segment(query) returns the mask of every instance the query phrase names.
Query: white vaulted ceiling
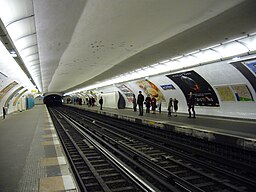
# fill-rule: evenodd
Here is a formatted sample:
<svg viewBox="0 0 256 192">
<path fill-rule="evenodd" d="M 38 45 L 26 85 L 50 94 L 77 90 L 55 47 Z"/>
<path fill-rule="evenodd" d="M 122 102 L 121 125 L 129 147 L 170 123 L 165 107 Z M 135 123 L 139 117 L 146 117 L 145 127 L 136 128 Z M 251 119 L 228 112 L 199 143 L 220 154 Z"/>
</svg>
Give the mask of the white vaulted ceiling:
<svg viewBox="0 0 256 192">
<path fill-rule="evenodd" d="M 40 80 L 34 81 L 39 83 L 43 92 L 66 92 L 89 85 L 138 68 L 156 63 L 168 58 L 176 56 L 232 38 L 256 31 L 254 6 L 256 1 L 230 0 L 136 0 L 30 0 L 0 0 L 0 7 L 5 6 L 18 11 L 0 15 L 5 24 L 11 22 L 9 18 L 22 17 L 20 13 L 30 17 L 35 23 L 35 34 L 28 37 L 31 44 L 36 40 L 37 48 L 34 47 L 32 51 L 39 54 L 30 54 L 30 58 L 23 59 L 26 64 L 26 59 L 32 63 L 34 72 L 40 70 L 37 76 Z M 30 25 L 24 25 L 31 32 L 34 28 Z"/>
</svg>

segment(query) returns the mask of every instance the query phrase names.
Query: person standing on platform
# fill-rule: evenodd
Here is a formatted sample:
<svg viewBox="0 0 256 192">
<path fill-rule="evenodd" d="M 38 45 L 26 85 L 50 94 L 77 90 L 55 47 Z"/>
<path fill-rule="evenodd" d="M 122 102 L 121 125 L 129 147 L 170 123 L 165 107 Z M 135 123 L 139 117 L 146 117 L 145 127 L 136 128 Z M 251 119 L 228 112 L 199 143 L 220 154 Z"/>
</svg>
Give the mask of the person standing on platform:
<svg viewBox="0 0 256 192">
<path fill-rule="evenodd" d="M 178 101 L 175 97 L 173 101 L 174 112 L 174 116 L 177 117 L 178 105 Z"/>
<path fill-rule="evenodd" d="M 6 110 L 4 106 L 3 108 L 3 119 L 5 119 L 6 115 Z"/>
<path fill-rule="evenodd" d="M 139 107 L 139 116 L 143 116 L 143 108 L 144 96 L 143 96 L 141 91 L 140 90 L 137 98 L 137 103 Z"/>
<path fill-rule="evenodd" d="M 96 105 L 95 104 L 96 101 L 94 97 L 92 97 L 92 107 Z"/>
<path fill-rule="evenodd" d="M 133 96 L 133 101 L 132 99 L 133 105 L 133 109 L 135 113 L 137 110 L 137 103 L 136 98 L 134 93 Z"/>
<path fill-rule="evenodd" d="M 162 99 L 160 97 L 158 104 L 158 108 L 160 114 L 161 112 Z"/>
<path fill-rule="evenodd" d="M 168 104 L 168 116 L 171 116 L 171 114 L 173 110 L 173 100 L 174 99 L 170 98 Z"/>
<path fill-rule="evenodd" d="M 154 96 L 153 96 L 151 100 L 151 105 L 153 114 L 156 114 L 155 110 L 156 111 L 157 104 L 156 106 L 156 100 Z"/>
<path fill-rule="evenodd" d="M 146 113 L 150 113 L 151 99 L 149 93 L 145 100 L 146 108 Z"/>
<path fill-rule="evenodd" d="M 194 104 L 195 106 L 195 97 L 191 91 L 190 90 L 187 102 L 189 115 L 188 118 L 191 118 L 191 116 L 191 109 L 193 113 L 193 117 L 192 118 L 197 118 L 195 116 Z"/>
<path fill-rule="evenodd" d="M 100 96 L 99 102 L 100 106 L 100 110 L 102 110 L 103 100 L 102 96 L 101 98 Z"/>
</svg>

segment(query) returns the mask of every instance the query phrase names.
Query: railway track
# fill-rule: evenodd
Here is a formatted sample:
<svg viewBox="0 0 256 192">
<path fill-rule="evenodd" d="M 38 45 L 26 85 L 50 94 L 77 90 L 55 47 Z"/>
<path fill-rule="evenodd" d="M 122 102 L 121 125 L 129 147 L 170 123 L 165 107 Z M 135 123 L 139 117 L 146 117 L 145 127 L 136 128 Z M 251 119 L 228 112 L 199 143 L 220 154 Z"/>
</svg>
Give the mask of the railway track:
<svg viewBox="0 0 256 192">
<path fill-rule="evenodd" d="M 106 191 L 121 192 L 129 192 L 152 191 L 159 191 L 148 183 L 145 182 L 140 178 L 132 171 L 127 169 L 123 163 L 119 161 L 115 158 L 107 151 L 101 148 L 99 144 L 88 135 L 84 133 L 78 128 L 70 121 L 61 114 L 55 111 L 50 111 L 51 116 L 62 143 L 71 165 L 81 191 L 106 192 Z"/>
<path fill-rule="evenodd" d="M 51 109 L 50 113 L 57 131 L 59 135 L 65 151 L 70 162 L 73 172 L 76 176 L 77 182 L 81 191 L 88 191 L 99 192 L 103 191 L 124 192 L 131 192 L 144 191 L 150 192 L 171 191 L 175 192 L 179 191 L 169 183 L 158 181 L 158 178 L 148 175 L 156 186 L 160 187 L 155 187 L 132 170 L 125 164 L 118 159 L 98 142 L 82 130 L 81 127 L 78 127 L 76 122 L 71 120 L 61 112 Z M 133 160 L 126 157 L 126 162 L 130 162 L 133 167 L 135 162 L 131 163 Z M 145 171 L 144 175 L 148 174 Z"/>
<path fill-rule="evenodd" d="M 103 118 L 96 114 L 91 112 L 86 112 L 87 117 L 90 117 L 96 120 L 103 121 L 116 127 L 129 127 L 126 131 L 139 135 L 144 138 L 148 138 L 148 139 L 163 145 L 167 146 L 176 150 L 181 150 L 182 152 L 186 152 L 190 155 L 198 156 L 196 157 L 200 158 L 204 158 L 205 161 L 214 162 L 220 162 L 224 166 L 223 168 L 232 170 L 236 172 L 240 171 L 239 174 L 245 173 L 247 177 L 250 172 L 253 176 L 256 171 L 255 163 L 256 165 L 256 152 L 254 151 L 248 150 L 241 148 L 226 145 L 206 140 L 184 135 L 166 130 L 161 130 L 150 127 L 149 126 L 141 125 L 131 122 L 126 122 L 126 121 L 106 116 Z M 76 108 L 72 108 L 72 110 L 78 111 L 82 111 Z M 241 168 L 240 170 L 237 168 Z"/>
<path fill-rule="evenodd" d="M 127 132 L 122 123 L 122 129 L 115 126 L 104 123 L 94 118 L 83 115 L 74 111 L 70 112 L 65 109 L 66 114 L 70 113 L 75 120 L 76 124 L 85 131 L 90 131 L 92 137 L 123 161 L 125 161 L 137 171 L 142 172 L 141 177 L 145 177 L 150 183 L 158 184 L 151 181 L 157 178 L 159 179 L 158 183 L 168 186 L 168 183 L 175 186 L 178 191 L 250 191 L 254 189 L 256 185 L 254 180 L 234 173 L 227 169 L 223 170 L 219 168 L 220 164 L 215 162 L 205 162 L 205 159 L 195 157 L 194 153 L 188 153 L 180 148 L 178 150 L 170 149 L 166 144 L 163 137 L 161 142 L 156 142 L 151 139 L 149 141 L 149 136 L 144 134 L 138 133 L 138 128 L 136 133 Z M 164 188 L 160 191 L 168 191 L 168 188 Z M 148 174 L 154 175 L 150 179 Z M 160 136 L 155 134 L 159 141 Z M 127 158 L 132 159 L 133 163 Z M 131 129 L 131 124 L 128 128 Z"/>
</svg>

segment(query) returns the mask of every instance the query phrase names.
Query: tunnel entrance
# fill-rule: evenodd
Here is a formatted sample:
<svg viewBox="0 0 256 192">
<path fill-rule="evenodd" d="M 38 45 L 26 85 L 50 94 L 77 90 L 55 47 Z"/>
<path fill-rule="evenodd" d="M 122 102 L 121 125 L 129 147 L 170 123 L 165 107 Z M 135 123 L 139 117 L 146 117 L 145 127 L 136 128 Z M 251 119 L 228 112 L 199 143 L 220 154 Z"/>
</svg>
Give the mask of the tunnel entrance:
<svg viewBox="0 0 256 192">
<path fill-rule="evenodd" d="M 61 96 L 53 94 L 54 95 L 49 95 L 44 98 L 44 104 L 48 105 L 47 106 L 47 107 L 56 106 L 62 106 L 62 100 L 63 98 Z"/>
</svg>

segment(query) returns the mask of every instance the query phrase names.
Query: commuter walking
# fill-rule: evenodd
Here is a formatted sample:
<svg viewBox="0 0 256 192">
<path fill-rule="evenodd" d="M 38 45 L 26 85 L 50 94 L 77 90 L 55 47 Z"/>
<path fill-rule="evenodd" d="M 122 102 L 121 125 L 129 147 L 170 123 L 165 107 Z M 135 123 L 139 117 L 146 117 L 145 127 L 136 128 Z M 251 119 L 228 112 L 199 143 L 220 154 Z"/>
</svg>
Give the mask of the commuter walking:
<svg viewBox="0 0 256 192">
<path fill-rule="evenodd" d="M 174 112 L 174 116 L 177 117 L 178 106 L 178 102 L 179 102 L 175 97 L 173 101 Z"/>
<path fill-rule="evenodd" d="M 135 113 L 137 110 L 137 103 L 136 98 L 134 93 L 133 96 L 133 102 L 132 100 L 133 104 L 133 109 Z"/>
<path fill-rule="evenodd" d="M 173 110 L 173 100 L 174 99 L 170 98 L 168 104 L 168 116 L 171 116 L 171 114 Z"/>
<path fill-rule="evenodd" d="M 140 90 L 137 98 L 137 103 L 139 107 L 139 116 L 143 116 L 143 108 L 144 96 L 143 96 L 141 91 Z"/>
<path fill-rule="evenodd" d="M 145 100 L 146 109 L 146 113 L 150 113 L 151 99 L 149 95 L 148 95 Z"/>
<path fill-rule="evenodd" d="M 156 114 L 156 112 L 155 112 L 157 107 L 156 102 L 156 101 L 155 97 L 152 97 L 151 101 L 151 105 L 153 114 Z"/>
<path fill-rule="evenodd" d="M 103 99 L 104 98 L 100 97 L 99 102 L 100 106 L 100 110 L 102 110 L 103 103 Z"/>
<path fill-rule="evenodd" d="M 195 97 L 192 92 L 189 92 L 189 94 L 187 102 L 189 115 L 188 118 L 191 118 L 191 116 L 191 109 L 193 113 L 193 117 L 192 118 L 197 118 L 195 116 L 194 104 L 195 106 Z"/>
</svg>

